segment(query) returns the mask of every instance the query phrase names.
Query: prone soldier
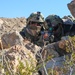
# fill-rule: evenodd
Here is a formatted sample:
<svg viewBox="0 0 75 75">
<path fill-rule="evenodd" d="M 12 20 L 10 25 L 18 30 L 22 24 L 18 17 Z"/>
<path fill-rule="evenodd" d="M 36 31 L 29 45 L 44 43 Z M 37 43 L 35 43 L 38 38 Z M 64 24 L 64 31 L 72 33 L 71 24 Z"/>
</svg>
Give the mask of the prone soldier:
<svg viewBox="0 0 75 75">
<path fill-rule="evenodd" d="M 62 39 L 60 38 L 64 35 L 63 24 L 63 20 L 57 15 L 50 15 L 48 16 L 47 16 L 45 20 L 47 24 L 48 28 L 48 30 L 51 30 L 52 28 L 52 32 L 54 36 L 54 42 L 56 42 L 60 40 Z"/>
<path fill-rule="evenodd" d="M 31 13 L 29 17 L 27 19 L 27 23 L 26 27 L 23 28 L 21 32 L 20 30 L 20 34 L 21 34 L 23 38 L 27 38 L 28 39 L 35 44 L 39 46 L 43 46 L 43 42 L 41 34 L 41 32 L 43 32 L 45 28 L 44 27 L 44 17 L 41 12 L 34 12 L 36 13 Z"/>
</svg>

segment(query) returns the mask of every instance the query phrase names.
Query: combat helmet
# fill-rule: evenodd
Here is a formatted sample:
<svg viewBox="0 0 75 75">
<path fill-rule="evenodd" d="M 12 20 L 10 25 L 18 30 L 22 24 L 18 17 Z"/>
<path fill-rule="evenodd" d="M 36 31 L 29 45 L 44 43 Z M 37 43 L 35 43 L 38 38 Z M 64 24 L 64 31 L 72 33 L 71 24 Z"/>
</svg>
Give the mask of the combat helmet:
<svg viewBox="0 0 75 75">
<path fill-rule="evenodd" d="M 31 13 L 30 15 L 27 19 L 27 23 L 32 22 L 37 22 L 44 23 L 44 17 L 42 13 L 40 12 L 33 12 L 35 13 Z"/>
<path fill-rule="evenodd" d="M 54 36 L 54 41 L 56 41 L 60 40 L 63 35 L 63 22 L 61 18 L 57 15 L 48 15 L 50 16 L 46 17 L 45 21 L 46 21 L 48 28 L 49 31 L 53 31 L 52 32 Z"/>
<path fill-rule="evenodd" d="M 58 25 L 59 24 L 63 24 L 63 22 L 61 18 L 57 15 L 48 15 L 50 16 L 46 17 L 45 21 L 54 27 Z"/>
<path fill-rule="evenodd" d="M 63 27 L 63 20 L 57 15 L 50 15 L 48 16 L 47 16 L 45 20 L 47 24 L 46 24 L 49 30 L 53 30 L 54 31 L 58 30 L 58 29 Z"/>
</svg>

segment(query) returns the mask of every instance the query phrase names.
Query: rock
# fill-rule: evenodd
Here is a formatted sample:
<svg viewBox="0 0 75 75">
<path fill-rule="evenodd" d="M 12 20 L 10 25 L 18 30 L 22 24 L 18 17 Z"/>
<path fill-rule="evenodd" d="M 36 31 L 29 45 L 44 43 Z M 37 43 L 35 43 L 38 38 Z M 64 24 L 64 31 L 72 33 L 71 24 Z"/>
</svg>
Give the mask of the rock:
<svg viewBox="0 0 75 75">
<path fill-rule="evenodd" d="M 65 40 L 60 40 L 62 41 L 55 42 L 47 45 L 44 49 L 44 54 L 43 54 L 45 57 L 45 51 L 47 53 L 45 58 L 46 58 L 51 55 L 53 55 L 53 57 L 57 57 L 65 55 L 67 52 L 65 50 Z"/>
<path fill-rule="evenodd" d="M 66 54 L 70 54 L 66 51 L 66 42 L 67 40 L 66 40 L 62 38 L 63 39 L 57 42 L 54 42 L 54 43 L 49 44 L 45 46 L 41 49 L 39 51 L 38 50 L 36 55 L 37 55 L 38 64 L 42 63 L 43 62 L 42 59 L 43 59 L 44 61 L 48 61 L 51 60 L 52 58 L 60 57 L 66 55 Z M 40 53 L 41 53 L 41 56 L 40 56 Z M 42 56 L 42 59 L 41 59 L 41 56 Z M 40 52 L 39 52 L 40 51 Z M 38 55 L 37 54 L 38 54 Z"/>
<path fill-rule="evenodd" d="M 55 48 L 53 44 L 48 44 L 44 49 L 42 53 L 42 57 L 45 59 L 46 59 L 51 56 L 52 57 L 53 56 L 54 57 L 58 57 L 59 55 L 55 50 Z"/>
<path fill-rule="evenodd" d="M 19 32 L 15 31 L 17 32 L 7 33 L 3 35 L 2 34 L 1 40 L 3 48 L 3 49 L 6 48 L 10 48 L 10 47 L 18 44 L 21 45 L 23 44 L 23 39 L 21 35 L 20 36 Z"/>
<path fill-rule="evenodd" d="M 62 68 L 63 70 L 65 60 L 64 56 L 60 57 L 56 57 L 50 60 L 45 63 L 45 67 L 49 75 L 53 72 L 51 71 L 53 68 L 54 73 L 55 71 L 59 73 L 55 73 L 55 75 L 63 75 L 63 73 L 61 69 Z M 39 71 L 43 74 L 41 75 L 46 75 L 46 73 L 44 69 L 44 67 L 40 68 Z M 61 71 L 61 74 L 58 72 Z"/>
<path fill-rule="evenodd" d="M 6 70 L 5 71 L 8 69 L 8 67 L 10 68 L 9 66 L 11 66 L 10 72 L 11 71 L 12 75 L 17 75 L 13 73 L 19 72 L 21 70 L 22 71 L 22 70 L 24 71 L 28 71 L 29 72 L 29 71 L 32 71 L 32 69 L 34 69 L 36 67 L 36 63 L 38 62 L 36 61 L 35 56 L 32 52 L 26 49 L 24 46 L 21 46 L 21 45 L 12 46 L 11 48 L 7 49 L 4 50 L 4 59 L 3 59 L 4 60 L 3 63 L 5 64 L 3 65 Z M 25 68 L 20 69 L 19 64 L 21 67 L 23 67 L 22 64 L 24 65 Z M 29 69 L 26 69 L 27 66 Z M 6 65 L 9 64 L 8 67 Z M 23 70 L 23 69 L 25 69 L 25 70 Z M 21 63 L 23 63 L 21 64 Z M 1 59 L 0 60 L 1 60 Z"/>
<path fill-rule="evenodd" d="M 2 43 L 0 38 L 0 49 L 2 49 Z"/>
<path fill-rule="evenodd" d="M 31 51 L 33 52 L 31 53 L 34 53 L 35 56 L 39 50 L 40 52 L 41 48 L 42 47 L 35 45 L 29 41 L 27 39 L 25 42 L 24 40 L 24 44 L 27 49 Z"/>
<path fill-rule="evenodd" d="M 3 20 L 0 19 L 0 25 L 3 24 Z"/>
<path fill-rule="evenodd" d="M 71 2 L 67 4 L 68 8 L 70 11 L 73 17 L 75 18 L 75 0 L 71 1 Z"/>
</svg>

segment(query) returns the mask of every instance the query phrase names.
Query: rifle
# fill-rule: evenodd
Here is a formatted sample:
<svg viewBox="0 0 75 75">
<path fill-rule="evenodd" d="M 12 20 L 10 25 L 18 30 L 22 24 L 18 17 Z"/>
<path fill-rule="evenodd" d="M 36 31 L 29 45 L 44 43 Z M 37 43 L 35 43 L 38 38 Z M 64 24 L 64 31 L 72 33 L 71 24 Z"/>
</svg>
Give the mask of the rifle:
<svg viewBox="0 0 75 75">
<path fill-rule="evenodd" d="M 52 31 L 48 30 L 44 31 L 41 31 L 42 38 L 44 43 L 46 44 L 51 43 L 54 41 L 54 36 Z"/>
</svg>

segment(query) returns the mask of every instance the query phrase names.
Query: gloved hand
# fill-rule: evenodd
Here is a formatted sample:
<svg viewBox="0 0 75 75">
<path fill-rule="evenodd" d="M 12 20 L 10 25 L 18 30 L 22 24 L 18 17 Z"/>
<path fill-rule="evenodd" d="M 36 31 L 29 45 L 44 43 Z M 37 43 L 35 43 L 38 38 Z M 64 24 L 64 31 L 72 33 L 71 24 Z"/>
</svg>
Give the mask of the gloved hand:
<svg viewBox="0 0 75 75">
<path fill-rule="evenodd" d="M 46 32 L 43 36 L 43 39 L 48 39 L 49 38 L 49 34 L 47 33 Z"/>
</svg>

